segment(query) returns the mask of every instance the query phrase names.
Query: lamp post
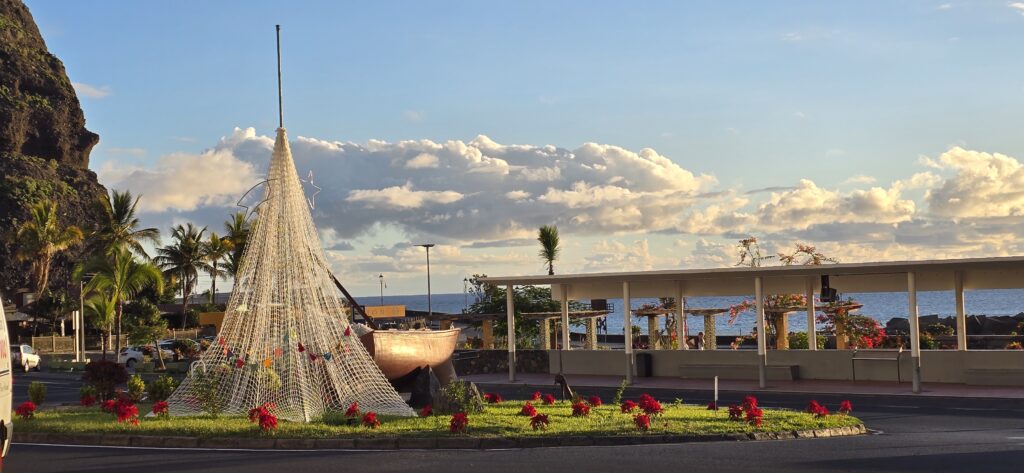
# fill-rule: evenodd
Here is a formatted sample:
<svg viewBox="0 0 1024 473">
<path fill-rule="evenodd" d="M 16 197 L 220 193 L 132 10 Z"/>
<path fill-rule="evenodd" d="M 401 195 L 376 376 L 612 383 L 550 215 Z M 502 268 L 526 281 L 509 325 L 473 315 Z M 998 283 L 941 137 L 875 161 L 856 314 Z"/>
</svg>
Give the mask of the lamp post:
<svg viewBox="0 0 1024 473">
<path fill-rule="evenodd" d="M 95 273 L 87 273 L 82 275 L 80 282 L 80 309 L 75 318 L 75 322 L 73 327 L 75 331 L 75 361 L 79 362 L 83 361 L 85 348 L 85 331 L 84 308 L 84 285 L 87 280 L 91 280 L 95 275 Z M 109 342 L 107 340 L 100 343 Z"/>
<path fill-rule="evenodd" d="M 383 274 L 379 274 L 380 290 L 380 305 L 383 306 L 384 304 L 384 296 L 383 291 L 385 287 L 384 277 Z"/>
<path fill-rule="evenodd" d="M 430 249 L 436 245 L 428 242 L 428 244 L 420 244 L 415 246 L 425 247 L 426 251 L 427 272 L 428 306 L 428 319 L 432 318 L 432 309 L 431 292 L 430 269 L 430 262 L 429 255 Z"/>
<path fill-rule="evenodd" d="M 463 311 L 464 313 L 468 311 L 468 288 L 469 280 L 468 278 L 464 278 L 463 283 L 464 281 L 464 307 Z"/>
</svg>

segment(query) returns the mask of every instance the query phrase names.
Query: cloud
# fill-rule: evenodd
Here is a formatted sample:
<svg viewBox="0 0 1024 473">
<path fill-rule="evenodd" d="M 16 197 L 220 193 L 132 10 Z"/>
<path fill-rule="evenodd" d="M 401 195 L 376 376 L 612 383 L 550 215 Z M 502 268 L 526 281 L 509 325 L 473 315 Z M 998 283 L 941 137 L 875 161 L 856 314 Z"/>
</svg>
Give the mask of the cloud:
<svg viewBox="0 0 1024 473">
<path fill-rule="evenodd" d="M 925 198 L 930 213 L 936 216 L 956 218 L 975 217 L 999 217 L 1024 215 L 1024 167 L 1017 159 L 1001 154 L 966 150 L 959 147 L 954 147 L 941 155 L 933 162 L 938 169 L 953 171 L 954 175 L 937 182 L 928 191 Z"/>
<path fill-rule="evenodd" d="M 864 175 L 855 175 L 845 180 L 842 184 L 871 184 L 875 183 L 877 179 L 875 177 Z"/>
<path fill-rule="evenodd" d="M 438 157 L 428 153 L 422 153 L 406 162 L 405 167 L 407 168 L 414 169 L 435 168 L 439 167 L 439 162 Z"/>
<path fill-rule="evenodd" d="M 72 82 L 73 87 L 77 93 L 91 99 L 100 99 L 108 96 L 112 93 L 108 86 L 97 87 L 89 84 L 78 82 Z"/>
<path fill-rule="evenodd" d="M 409 109 L 411 110 L 405 110 L 402 114 L 405 119 L 412 122 L 418 122 L 422 121 L 425 117 L 424 111 L 419 110 L 415 110 Z"/>
<path fill-rule="evenodd" d="M 106 150 L 108 154 L 117 155 L 122 155 L 134 157 L 142 157 L 146 155 L 146 150 L 142 148 L 126 148 L 114 147 Z"/>
<path fill-rule="evenodd" d="M 359 202 L 366 203 L 369 207 L 374 208 L 415 209 L 428 204 L 446 204 L 456 202 L 462 199 L 464 195 L 454 191 L 421 191 L 413 190 L 411 182 L 401 186 L 395 186 L 382 189 L 356 190 L 350 191 L 348 196 L 345 200 L 349 202 Z"/>
<path fill-rule="evenodd" d="M 1013 9 L 1019 13 L 1019 14 L 1024 15 L 1024 2 L 1011 2 L 1006 5 L 1012 9 Z"/>
<path fill-rule="evenodd" d="M 936 8 L 940 10 L 947 10 L 952 8 L 954 6 L 950 3 L 945 3 L 937 6 Z"/>
</svg>

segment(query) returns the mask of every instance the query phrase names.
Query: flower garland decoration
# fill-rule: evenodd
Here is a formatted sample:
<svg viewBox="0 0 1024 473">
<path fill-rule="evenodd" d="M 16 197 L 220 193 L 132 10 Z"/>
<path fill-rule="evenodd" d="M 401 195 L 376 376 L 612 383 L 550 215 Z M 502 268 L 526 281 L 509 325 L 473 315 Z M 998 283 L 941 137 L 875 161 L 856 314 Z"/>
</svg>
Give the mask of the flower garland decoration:
<svg viewBox="0 0 1024 473">
<path fill-rule="evenodd" d="M 34 413 L 37 409 L 36 404 L 30 401 L 26 401 L 19 405 L 16 409 L 15 414 L 25 420 L 29 420 L 34 417 Z"/>
<path fill-rule="evenodd" d="M 374 429 L 378 428 L 381 424 L 377 418 L 376 413 L 371 411 L 363 415 L 362 420 L 362 426 L 369 428 Z"/>
<path fill-rule="evenodd" d="M 531 427 L 535 430 L 545 430 L 549 424 L 549 417 L 544 414 L 537 414 L 532 416 L 530 420 Z"/>
<path fill-rule="evenodd" d="M 528 400 L 522 407 L 520 411 L 519 415 L 524 416 L 531 417 L 531 418 L 537 415 L 537 411 L 535 407 Z"/>
<path fill-rule="evenodd" d="M 459 412 L 452 415 L 449 427 L 450 432 L 460 434 L 465 433 L 468 427 L 469 421 L 467 414 L 463 412 Z"/>
<path fill-rule="evenodd" d="M 572 404 L 572 417 L 588 417 L 590 412 L 590 406 L 583 402 L 576 402 Z"/>
</svg>

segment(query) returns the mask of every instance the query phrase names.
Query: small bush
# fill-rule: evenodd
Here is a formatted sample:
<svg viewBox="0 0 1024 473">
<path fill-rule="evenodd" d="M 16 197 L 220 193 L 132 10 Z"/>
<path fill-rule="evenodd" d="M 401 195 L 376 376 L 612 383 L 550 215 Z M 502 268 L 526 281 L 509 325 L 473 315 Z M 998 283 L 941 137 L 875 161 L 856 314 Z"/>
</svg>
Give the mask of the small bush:
<svg viewBox="0 0 1024 473">
<path fill-rule="evenodd" d="M 444 413 L 457 413 L 482 412 L 484 408 L 483 398 L 472 383 L 462 380 L 458 380 L 450 383 L 441 389 L 441 398 L 445 401 L 439 405 L 434 405 L 435 409 Z"/>
<path fill-rule="evenodd" d="M 173 377 L 164 375 L 149 383 L 146 388 L 149 400 L 156 402 L 167 400 L 178 385 Z"/>
<path fill-rule="evenodd" d="M 40 382 L 34 381 L 29 384 L 28 391 L 29 398 L 34 404 L 38 406 L 43 404 L 46 398 L 47 393 L 47 389 L 46 385 Z"/>
<path fill-rule="evenodd" d="M 110 399 L 114 396 L 115 388 L 128 380 L 128 374 L 124 366 L 120 365 L 108 360 L 98 360 L 87 363 L 82 379 L 87 383 L 93 386 L 102 400 Z"/>
<path fill-rule="evenodd" d="M 146 385 L 139 375 L 132 375 L 127 382 L 127 392 L 128 396 L 133 402 L 137 402 L 141 401 L 145 392 Z"/>
<path fill-rule="evenodd" d="M 87 384 L 80 387 L 80 405 L 87 407 L 94 405 L 96 402 L 97 390 L 92 386 Z"/>
<path fill-rule="evenodd" d="M 789 345 L 790 349 L 809 349 L 808 338 L 807 333 L 803 332 L 789 333 Z M 818 349 L 825 349 L 826 337 L 822 335 L 817 335 L 816 337 Z"/>
</svg>

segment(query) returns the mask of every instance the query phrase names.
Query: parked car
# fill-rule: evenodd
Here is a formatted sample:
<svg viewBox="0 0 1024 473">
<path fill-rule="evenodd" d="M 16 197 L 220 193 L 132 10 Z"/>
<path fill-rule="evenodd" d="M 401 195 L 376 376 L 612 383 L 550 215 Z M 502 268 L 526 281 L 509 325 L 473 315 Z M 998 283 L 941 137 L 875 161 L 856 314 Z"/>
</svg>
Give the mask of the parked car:
<svg viewBox="0 0 1024 473">
<path fill-rule="evenodd" d="M 25 372 L 27 372 L 31 369 L 38 371 L 41 363 L 41 358 L 30 345 L 20 344 L 22 345 L 11 345 L 12 366 L 16 366 L 20 365 Z"/>
<path fill-rule="evenodd" d="M 133 368 L 136 364 L 144 361 L 144 356 L 148 356 L 152 359 L 158 357 L 153 346 L 130 346 L 121 349 L 118 355 L 118 363 L 123 364 L 129 368 Z M 166 349 L 162 349 L 163 357 L 166 360 L 172 360 L 174 356 L 173 352 Z"/>
</svg>

